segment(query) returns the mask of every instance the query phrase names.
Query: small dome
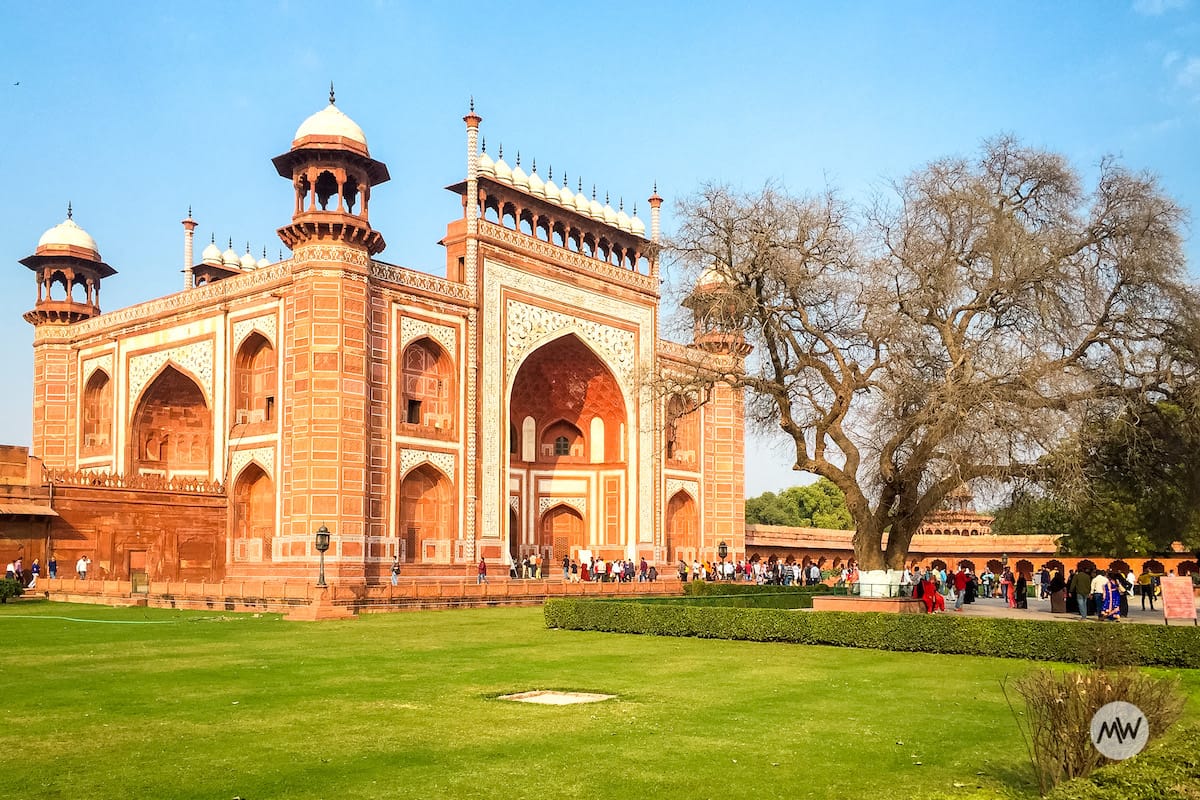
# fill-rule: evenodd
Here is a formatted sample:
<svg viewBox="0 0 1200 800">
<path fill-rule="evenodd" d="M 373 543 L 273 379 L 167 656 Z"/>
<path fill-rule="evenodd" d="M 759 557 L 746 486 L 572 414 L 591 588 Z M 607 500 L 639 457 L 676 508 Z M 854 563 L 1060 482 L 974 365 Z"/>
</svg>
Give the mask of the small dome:
<svg viewBox="0 0 1200 800">
<path fill-rule="evenodd" d="M 202 263 L 213 266 L 221 266 L 223 263 L 222 253 L 219 247 L 215 245 L 215 242 L 212 242 L 203 249 L 201 256 Z"/>
<path fill-rule="evenodd" d="M 512 171 L 511 178 L 513 186 L 519 189 L 528 190 L 530 185 L 528 176 L 521 167 L 518 154 L 518 159 L 515 166 Z"/>
<path fill-rule="evenodd" d="M 61 223 L 47 230 L 40 238 L 37 246 L 39 250 L 44 247 L 50 248 L 71 246 L 88 250 L 96 254 L 96 258 L 99 259 L 99 252 L 95 241 L 88 233 L 74 222 L 69 213 L 68 218 Z"/>
<path fill-rule="evenodd" d="M 622 202 L 616 216 L 616 226 L 627 232 L 632 232 L 631 220 L 628 214 L 623 209 L 623 200 Z"/>
<path fill-rule="evenodd" d="M 559 194 L 559 202 L 563 207 L 570 208 L 574 208 L 574 194 L 569 188 L 566 175 L 564 174 L 563 186 Z"/>
<path fill-rule="evenodd" d="M 494 163 L 494 175 L 497 180 L 512 184 L 512 171 L 503 158 L 503 151 L 501 146 L 498 157 Z"/>
<path fill-rule="evenodd" d="M 541 179 L 537 174 L 536 169 L 536 161 L 533 166 L 533 170 L 530 174 L 528 180 L 528 188 L 530 193 L 536 196 L 544 198 L 546 197 L 545 185 Z"/>
<path fill-rule="evenodd" d="M 606 224 L 613 226 L 618 226 L 618 216 L 616 210 L 609 204 L 607 202 L 603 208 L 603 218 Z"/>
<path fill-rule="evenodd" d="M 631 232 L 636 235 L 640 236 L 644 236 L 646 232 L 646 228 L 644 223 L 636 214 L 636 208 L 634 215 L 631 219 Z"/>
<path fill-rule="evenodd" d="M 603 205 L 599 203 L 595 196 L 595 189 L 593 186 L 593 195 L 589 205 L 588 214 L 594 219 L 598 221 L 605 221 Z"/>
<path fill-rule="evenodd" d="M 364 133 L 358 125 L 331 102 L 328 106 L 307 118 L 298 128 L 294 137 L 294 142 L 308 136 L 333 137 L 342 137 L 359 143 L 367 149 L 367 141 Z"/>
<path fill-rule="evenodd" d="M 694 287 L 694 291 L 728 286 L 730 282 L 729 276 L 714 265 L 711 265 L 702 272 Z"/>
<path fill-rule="evenodd" d="M 553 179 L 552 170 L 544 187 L 544 196 L 548 201 L 556 204 L 560 203 L 560 192 L 559 188 Z"/>
<path fill-rule="evenodd" d="M 578 185 L 576 193 L 574 196 L 574 208 L 580 213 L 586 216 L 590 216 L 590 205 L 588 200 L 582 190 L 582 187 Z"/>
<path fill-rule="evenodd" d="M 270 261 L 264 256 L 257 261 L 256 268 L 261 269 L 270 266 Z"/>
<path fill-rule="evenodd" d="M 247 245 L 247 251 L 240 257 L 240 268 L 244 270 L 253 270 L 257 268 L 257 261 L 250 252 Z"/>
<path fill-rule="evenodd" d="M 477 161 L 477 169 L 479 175 L 494 176 L 495 174 L 494 164 L 492 160 L 485 150 L 479 154 Z"/>
<path fill-rule="evenodd" d="M 229 248 L 222 254 L 223 266 L 240 269 L 241 265 L 240 258 L 230 244 Z"/>
</svg>

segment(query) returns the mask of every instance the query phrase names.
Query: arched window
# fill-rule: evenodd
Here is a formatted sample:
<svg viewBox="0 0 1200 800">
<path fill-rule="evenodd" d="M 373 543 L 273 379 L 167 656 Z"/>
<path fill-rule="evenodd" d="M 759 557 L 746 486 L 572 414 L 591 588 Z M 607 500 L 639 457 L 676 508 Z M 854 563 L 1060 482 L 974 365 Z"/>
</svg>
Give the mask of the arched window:
<svg viewBox="0 0 1200 800">
<path fill-rule="evenodd" d="M 239 349 L 235 362 L 235 379 L 234 424 L 254 424 L 274 421 L 276 414 L 276 366 L 275 351 L 265 337 L 255 331 L 246 338 Z"/>
<path fill-rule="evenodd" d="M 406 347 L 402 355 L 400 419 L 401 423 L 429 428 L 446 433 L 453 429 L 453 392 L 452 367 L 450 359 L 439 345 L 427 338 L 421 338 Z"/>
<path fill-rule="evenodd" d="M 555 437 L 554 444 L 554 454 L 557 456 L 570 456 L 570 440 L 564 436 Z"/>
<path fill-rule="evenodd" d="M 542 434 L 539 454 L 543 459 L 568 460 L 584 460 L 586 456 L 586 450 L 585 441 L 581 431 L 572 424 L 564 420 L 559 420 L 548 427 Z"/>
<path fill-rule="evenodd" d="M 96 370 L 89 379 L 84 390 L 81 429 L 83 456 L 110 452 L 110 441 L 113 419 L 113 400 L 109 376 L 103 370 Z"/>
</svg>

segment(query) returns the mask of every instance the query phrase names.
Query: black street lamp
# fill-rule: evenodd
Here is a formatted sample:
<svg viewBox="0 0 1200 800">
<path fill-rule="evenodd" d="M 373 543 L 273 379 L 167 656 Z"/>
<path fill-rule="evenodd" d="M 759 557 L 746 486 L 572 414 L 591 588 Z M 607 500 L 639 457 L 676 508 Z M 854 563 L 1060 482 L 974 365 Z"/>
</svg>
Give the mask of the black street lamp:
<svg viewBox="0 0 1200 800">
<path fill-rule="evenodd" d="M 726 575 L 724 568 L 724 562 L 728 554 L 728 547 L 725 541 L 721 541 L 718 546 L 718 553 L 721 563 L 721 573 L 719 577 L 720 580 L 724 580 Z"/>
<path fill-rule="evenodd" d="M 315 534 L 315 546 L 320 555 L 320 560 L 319 577 L 317 587 L 326 587 L 324 568 L 324 555 L 330 546 L 330 533 L 324 524 L 322 525 Z"/>
</svg>

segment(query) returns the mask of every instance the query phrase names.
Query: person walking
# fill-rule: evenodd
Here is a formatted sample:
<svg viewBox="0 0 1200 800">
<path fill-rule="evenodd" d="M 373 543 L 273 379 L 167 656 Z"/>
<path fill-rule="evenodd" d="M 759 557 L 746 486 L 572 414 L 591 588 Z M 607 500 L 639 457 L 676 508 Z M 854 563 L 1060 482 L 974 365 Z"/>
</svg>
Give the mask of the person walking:
<svg viewBox="0 0 1200 800">
<path fill-rule="evenodd" d="M 571 560 L 569 555 L 564 555 L 561 564 L 562 568 L 563 582 L 570 582 L 570 576 Z"/>
<path fill-rule="evenodd" d="M 88 567 L 90 559 L 85 555 L 81 555 L 76 564 L 76 569 L 79 580 L 86 580 L 87 576 Z"/>
<path fill-rule="evenodd" d="M 1073 575 L 1068 586 L 1068 591 L 1076 598 L 1077 608 L 1080 620 L 1086 620 L 1088 616 L 1088 600 L 1090 595 L 1091 577 L 1085 569 L 1080 568 Z"/>
<path fill-rule="evenodd" d="M 482 557 L 481 557 L 477 567 L 477 584 L 488 584 L 487 573 L 487 567 L 486 560 Z"/>
<path fill-rule="evenodd" d="M 31 580 L 27 588 L 35 589 L 41 570 L 39 559 L 35 558 L 31 566 Z"/>
<path fill-rule="evenodd" d="M 48 573 L 50 579 L 57 579 L 57 562 L 56 557 L 52 554 L 48 562 Z"/>
<path fill-rule="evenodd" d="M 960 565 L 958 570 L 953 577 L 953 583 L 956 595 L 954 612 L 961 613 L 966 597 L 966 590 L 971 577 L 968 569 Z"/>
<path fill-rule="evenodd" d="M 390 581 L 392 586 L 394 587 L 398 585 L 398 579 L 401 573 L 401 566 L 398 554 L 394 558 L 390 570 Z"/>
</svg>

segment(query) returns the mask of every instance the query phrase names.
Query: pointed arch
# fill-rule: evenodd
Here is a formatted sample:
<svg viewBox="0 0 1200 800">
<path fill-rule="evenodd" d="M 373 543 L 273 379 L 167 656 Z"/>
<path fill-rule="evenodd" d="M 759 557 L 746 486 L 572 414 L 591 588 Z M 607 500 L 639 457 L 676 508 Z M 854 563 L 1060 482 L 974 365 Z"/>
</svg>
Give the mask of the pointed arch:
<svg viewBox="0 0 1200 800">
<path fill-rule="evenodd" d="M 275 512 L 276 498 L 274 483 L 263 467 L 252 460 L 238 475 L 233 484 L 233 553 L 235 561 L 271 561 L 276 524 Z"/>
<path fill-rule="evenodd" d="M 680 489 L 671 496 L 667 508 L 664 528 L 665 532 L 664 543 L 668 562 L 676 562 L 683 554 L 695 552 L 698 546 L 698 514 L 695 500 L 687 490 Z"/>
<path fill-rule="evenodd" d="M 537 550 L 551 565 L 561 560 L 563 555 L 573 556 L 579 550 L 587 547 L 587 537 L 584 517 L 578 510 L 564 502 L 551 505 L 541 516 L 536 539 Z"/>
<path fill-rule="evenodd" d="M 97 368 L 91 372 L 86 381 L 82 401 L 80 432 L 81 438 L 81 454 L 85 456 L 109 453 L 113 426 L 113 411 L 114 403 L 112 383 L 108 374 L 103 368 Z"/>
<path fill-rule="evenodd" d="M 421 548 L 423 541 L 428 539 L 451 540 L 457 538 L 457 514 L 455 506 L 455 494 L 451 480 L 430 462 L 421 462 L 412 467 L 403 477 L 400 483 L 397 537 L 403 542 L 404 561 L 412 562 L 422 560 Z"/>
<path fill-rule="evenodd" d="M 400 377 L 400 401 L 398 405 L 399 424 L 430 428 L 447 433 L 454 429 L 454 377 L 453 362 L 443 346 L 429 336 L 421 336 L 408 344 L 401 353 L 398 373 Z"/>
<path fill-rule="evenodd" d="M 277 362 L 275 350 L 265 335 L 255 331 L 245 337 L 236 354 L 234 365 L 233 398 L 234 424 L 254 424 L 274 421 L 276 416 L 277 376 Z"/>
<path fill-rule="evenodd" d="M 130 446 L 130 472 L 137 474 L 151 474 L 169 478 L 180 475 L 211 479 L 213 424 L 212 416 L 202 389 L 197 382 L 168 362 L 147 385 L 133 413 Z"/>
</svg>

